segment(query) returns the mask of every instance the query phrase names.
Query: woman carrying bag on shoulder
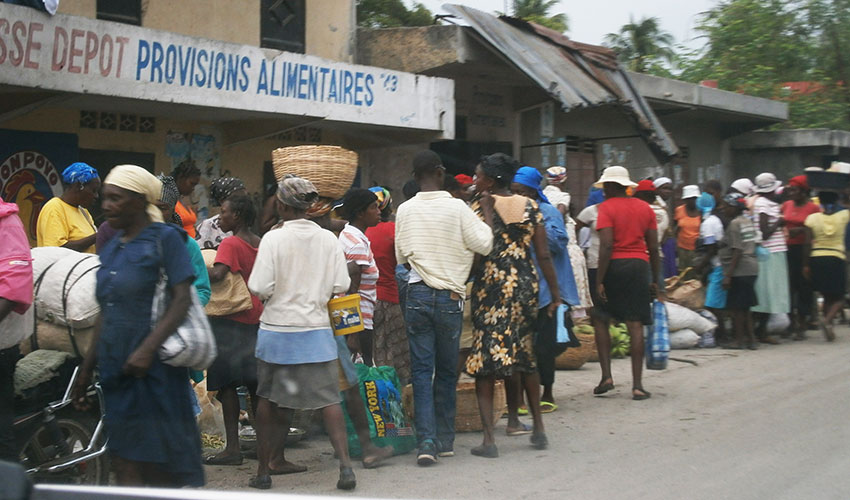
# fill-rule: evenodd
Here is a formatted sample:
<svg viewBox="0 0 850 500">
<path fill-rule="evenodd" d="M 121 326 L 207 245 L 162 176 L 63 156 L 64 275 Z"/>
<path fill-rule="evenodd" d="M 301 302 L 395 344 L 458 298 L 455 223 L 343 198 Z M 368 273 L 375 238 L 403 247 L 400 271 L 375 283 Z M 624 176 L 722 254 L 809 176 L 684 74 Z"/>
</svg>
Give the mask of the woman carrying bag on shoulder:
<svg viewBox="0 0 850 500">
<path fill-rule="evenodd" d="M 117 481 L 120 486 L 198 487 L 204 484 L 200 438 L 193 410 L 187 368 L 168 365 L 160 361 L 158 349 L 184 320 L 192 302 L 193 269 L 180 230 L 163 223 L 161 212 L 155 205 L 161 194 L 161 182 L 143 168 L 130 165 L 114 167 L 104 181 L 102 207 L 108 223 L 120 232 L 100 251 L 101 267 L 97 273 L 97 296 L 102 313 L 93 344 L 97 347 L 88 352 L 73 391 L 73 401 L 78 409 L 87 409 L 86 392 L 93 370 L 97 366 L 104 395 L 106 434 Z M 167 279 L 170 299 L 161 318 L 153 326 L 150 313 L 161 272 Z"/>
</svg>

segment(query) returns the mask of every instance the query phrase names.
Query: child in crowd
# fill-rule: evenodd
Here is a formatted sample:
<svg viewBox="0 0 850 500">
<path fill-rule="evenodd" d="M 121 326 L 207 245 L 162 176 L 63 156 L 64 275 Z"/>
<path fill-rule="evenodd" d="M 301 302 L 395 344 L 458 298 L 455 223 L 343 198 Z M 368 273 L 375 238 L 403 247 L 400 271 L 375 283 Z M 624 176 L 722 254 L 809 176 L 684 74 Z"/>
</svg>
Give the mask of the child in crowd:
<svg viewBox="0 0 850 500">
<path fill-rule="evenodd" d="M 719 252 L 724 274 L 722 285 L 727 292 L 726 309 L 732 318 L 736 341 L 724 347 L 732 349 L 743 349 L 746 336 L 746 347 L 752 350 L 758 349 L 756 345 L 750 308 L 757 304 L 754 286 L 758 273 L 758 263 L 755 253 L 757 238 L 756 230 L 751 219 L 744 215 L 746 208 L 746 198 L 741 193 L 731 193 L 724 197 L 724 213 L 731 221 L 726 228 Z"/>
</svg>

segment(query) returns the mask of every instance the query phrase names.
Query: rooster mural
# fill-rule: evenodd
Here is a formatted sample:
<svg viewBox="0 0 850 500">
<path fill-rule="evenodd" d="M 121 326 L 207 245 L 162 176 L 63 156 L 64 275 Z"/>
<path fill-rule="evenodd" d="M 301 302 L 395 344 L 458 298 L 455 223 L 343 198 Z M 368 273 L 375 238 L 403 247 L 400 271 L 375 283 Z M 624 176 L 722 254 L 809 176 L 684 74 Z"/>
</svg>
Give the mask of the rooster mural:
<svg viewBox="0 0 850 500">
<path fill-rule="evenodd" d="M 38 188 L 35 173 L 29 170 L 20 170 L 11 176 L 3 186 L 2 195 L 3 200 L 17 204 L 19 208 L 19 215 L 28 234 L 30 245 L 34 247 L 36 243 L 36 232 L 38 216 L 44 203 L 49 199 Z"/>
</svg>

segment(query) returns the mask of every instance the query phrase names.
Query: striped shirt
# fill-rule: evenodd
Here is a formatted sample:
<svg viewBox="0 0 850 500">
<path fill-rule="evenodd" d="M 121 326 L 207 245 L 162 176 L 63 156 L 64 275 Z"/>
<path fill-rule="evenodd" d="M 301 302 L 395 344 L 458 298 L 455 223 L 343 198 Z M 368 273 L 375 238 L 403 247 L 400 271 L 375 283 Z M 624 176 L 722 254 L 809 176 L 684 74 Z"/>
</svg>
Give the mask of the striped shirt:
<svg viewBox="0 0 850 500">
<path fill-rule="evenodd" d="M 760 214 L 765 213 L 768 217 L 768 224 L 771 225 L 775 223 L 781 215 L 781 205 L 762 196 L 758 196 L 753 205 L 753 218 L 755 226 L 760 228 Z M 761 243 L 763 247 L 772 253 L 777 252 L 787 252 L 787 245 L 783 230 L 778 228 L 766 239 L 763 238 Z"/>
<path fill-rule="evenodd" d="M 409 264 L 429 287 L 439 290 L 449 290 L 465 296 L 467 282 L 475 253 L 486 255 L 492 250 L 493 230 L 485 223 L 462 201 L 454 198 L 446 191 L 420 192 L 400 206 L 397 213 L 395 243 L 397 262 L 401 264 Z"/>
<path fill-rule="evenodd" d="M 377 284 L 379 272 L 371 247 L 369 240 L 363 232 L 347 223 L 339 236 L 347 262 L 356 264 L 361 267 L 361 277 L 358 291 L 361 297 L 361 312 L 365 329 L 371 330 L 373 326 L 373 317 L 375 304 L 377 300 Z"/>
</svg>

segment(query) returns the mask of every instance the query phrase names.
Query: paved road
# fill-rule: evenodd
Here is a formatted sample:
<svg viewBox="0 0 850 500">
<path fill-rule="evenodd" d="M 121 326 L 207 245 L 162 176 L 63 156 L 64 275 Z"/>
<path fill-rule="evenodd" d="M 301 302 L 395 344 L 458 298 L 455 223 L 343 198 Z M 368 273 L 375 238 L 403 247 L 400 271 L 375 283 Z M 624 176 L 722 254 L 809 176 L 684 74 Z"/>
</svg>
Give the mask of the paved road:
<svg viewBox="0 0 850 500">
<path fill-rule="evenodd" d="M 455 445 L 457 455 L 429 468 L 417 467 L 413 454 L 394 458 L 388 465 L 375 470 L 356 469 L 358 479 L 357 496 L 387 498 L 470 498 L 695 499 L 850 499 L 850 328 L 837 328 L 838 340 L 830 345 L 812 331 L 808 341 L 765 347 L 755 352 L 714 349 L 674 351 L 672 356 L 696 361 L 698 366 L 674 361 L 667 371 L 647 373 L 644 386 L 654 394 L 651 400 L 640 402 L 630 400 L 629 362 L 615 359 L 615 391 L 601 398 L 589 395 L 599 377 L 598 364 L 588 363 L 579 371 L 558 372 L 555 393 L 560 409 L 545 417 L 551 447 L 543 452 L 531 449 L 526 437 L 505 437 L 503 419 L 497 429 L 501 458 L 490 460 L 471 456 L 468 449 L 480 443 L 480 433 L 460 434 Z M 288 458 L 310 466 L 307 474 L 274 477 L 274 492 L 335 495 L 336 465 L 326 440 L 312 439 L 289 450 Z M 207 467 L 210 489 L 243 489 L 257 462 L 251 461 L 240 467 Z"/>
</svg>

